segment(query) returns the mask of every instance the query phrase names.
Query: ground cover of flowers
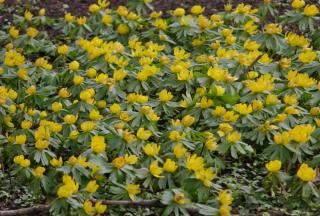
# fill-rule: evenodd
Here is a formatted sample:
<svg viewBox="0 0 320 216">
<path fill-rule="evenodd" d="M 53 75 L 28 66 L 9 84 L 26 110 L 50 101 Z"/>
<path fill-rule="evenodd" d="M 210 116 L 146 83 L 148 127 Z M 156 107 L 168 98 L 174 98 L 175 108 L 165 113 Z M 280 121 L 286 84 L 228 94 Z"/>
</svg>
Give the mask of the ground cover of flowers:
<svg viewBox="0 0 320 216">
<path fill-rule="evenodd" d="M 320 161 L 320 108 L 319 15 L 318 6 L 308 4 L 301 0 L 293 0 L 284 11 L 279 12 L 275 4 L 267 0 L 256 6 L 241 4 L 233 7 L 227 3 L 224 11 L 208 16 L 203 15 L 205 8 L 195 4 L 190 10 L 178 8 L 171 10 L 164 19 L 163 13 L 153 8 L 150 0 L 132 0 L 126 5 L 111 10 L 107 1 L 100 0 L 88 8 L 88 16 L 76 17 L 69 13 L 58 19 L 47 17 L 44 9 L 31 11 L 20 8 L 21 13 L 14 14 L 12 22 L 2 25 L 0 31 L 0 167 L 0 201 L 13 208 L 46 204 L 51 215 L 203 215 L 260 214 L 318 215 L 320 209 L 318 168 Z M 4 6 L 2 0 L 0 12 L 13 10 Z M 129 206 L 122 205 L 119 201 L 133 201 Z"/>
</svg>

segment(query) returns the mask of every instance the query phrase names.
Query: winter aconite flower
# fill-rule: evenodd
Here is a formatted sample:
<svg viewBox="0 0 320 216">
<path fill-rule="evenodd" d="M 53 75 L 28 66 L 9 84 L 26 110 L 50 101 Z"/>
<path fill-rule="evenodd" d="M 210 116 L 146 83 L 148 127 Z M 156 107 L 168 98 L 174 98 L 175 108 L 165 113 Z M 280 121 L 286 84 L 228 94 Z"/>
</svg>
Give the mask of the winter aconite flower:
<svg viewBox="0 0 320 216">
<path fill-rule="evenodd" d="M 163 172 L 163 168 L 162 168 L 158 166 L 158 162 L 159 161 L 155 160 L 150 164 L 149 168 L 150 172 L 154 177 L 159 178 L 163 178 L 163 176 L 161 176 L 162 172 Z"/>
<path fill-rule="evenodd" d="M 57 194 L 59 198 L 67 198 L 71 196 L 75 193 L 78 192 L 79 187 L 79 183 L 76 183 L 72 177 L 68 175 L 64 175 L 63 178 L 63 185 L 58 188 Z"/>
<path fill-rule="evenodd" d="M 102 136 L 93 136 L 91 140 L 91 147 L 92 151 L 98 154 L 99 154 L 105 151 L 106 147 L 105 138 Z"/>
<path fill-rule="evenodd" d="M 308 164 L 303 163 L 299 168 L 297 172 L 297 176 L 303 181 L 307 182 L 314 181 L 316 178 L 316 171 L 307 165 Z"/>
<path fill-rule="evenodd" d="M 140 193 L 141 193 L 140 185 L 138 184 L 127 184 L 125 188 L 131 200 L 136 200 L 136 195 Z"/>
<path fill-rule="evenodd" d="M 97 184 L 95 180 L 91 180 L 91 182 L 90 180 L 86 186 L 85 190 L 90 193 L 92 193 L 96 192 L 99 187 L 99 185 Z"/>
<path fill-rule="evenodd" d="M 281 168 L 281 164 L 282 164 L 280 160 L 273 160 L 265 164 L 266 169 L 270 172 L 278 172 Z"/>
<path fill-rule="evenodd" d="M 312 17 L 318 14 L 319 12 L 319 10 L 316 5 L 306 5 L 304 9 L 304 14 L 307 16 Z"/>
<path fill-rule="evenodd" d="M 148 143 L 150 144 L 146 144 L 143 149 L 144 149 L 144 153 L 149 156 L 155 156 L 159 153 L 160 149 L 160 146 L 158 144 L 154 144 Z"/>
</svg>

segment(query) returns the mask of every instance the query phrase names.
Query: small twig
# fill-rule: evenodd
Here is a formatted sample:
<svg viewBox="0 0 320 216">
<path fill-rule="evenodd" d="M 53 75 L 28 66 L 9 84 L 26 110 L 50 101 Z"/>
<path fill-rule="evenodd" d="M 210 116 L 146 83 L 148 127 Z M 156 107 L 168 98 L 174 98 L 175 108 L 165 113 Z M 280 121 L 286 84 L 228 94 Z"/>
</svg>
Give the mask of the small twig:
<svg viewBox="0 0 320 216">
<path fill-rule="evenodd" d="M 123 200 L 101 200 L 102 203 L 108 205 L 118 205 L 125 206 L 138 207 L 142 206 L 147 207 L 155 207 L 162 208 L 166 206 L 163 204 L 158 200 L 143 200 L 139 201 Z M 41 212 L 48 212 L 51 206 L 50 204 L 41 204 L 43 205 L 38 205 L 33 207 L 23 208 L 14 210 L 10 210 L 0 211 L 0 216 L 16 216 L 33 214 Z M 187 208 L 187 211 L 191 214 L 199 213 L 197 212 L 199 211 L 195 208 Z M 92 202 L 96 202 L 96 200 L 91 200 Z"/>
<path fill-rule="evenodd" d="M 33 214 L 46 211 L 49 211 L 50 207 L 50 205 L 40 205 L 32 207 L 18 209 L 14 210 L 12 210 L 0 211 L 0 216 L 13 216 L 26 215 Z"/>
<path fill-rule="evenodd" d="M 245 72 L 245 73 L 249 72 L 256 63 L 261 59 L 264 54 L 260 54 L 247 68 Z"/>
</svg>

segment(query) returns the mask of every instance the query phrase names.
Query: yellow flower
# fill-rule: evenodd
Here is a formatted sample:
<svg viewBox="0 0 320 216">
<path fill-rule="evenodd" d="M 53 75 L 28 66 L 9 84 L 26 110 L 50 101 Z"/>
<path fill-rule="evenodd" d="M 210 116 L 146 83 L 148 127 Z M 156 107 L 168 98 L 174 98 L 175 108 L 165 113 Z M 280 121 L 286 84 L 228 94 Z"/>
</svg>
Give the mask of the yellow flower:
<svg viewBox="0 0 320 216">
<path fill-rule="evenodd" d="M 318 107 L 312 107 L 309 112 L 311 112 L 309 113 L 313 116 L 316 116 L 320 114 L 320 108 Z"/>
<path fill-rule="evenodd" d="M 69 114 L 64 117 L 64 122 L 68 124 L 73 124 L 77 121 L 77 117 L 71 114 Z"/>
<path fill-rule="evenodd" d="M 102 100 L 99 101 L 98 100 L 96 104 L 98 108 L 102 109 L 106 108 L 107 104 L 106 101 Z"/>
<path fill-rule="evenodd" d="M 177 17 L 180 17 L 185 15 L 185 10 L 182 8 L 177 8 L 173 11 L 173 15 Z"/>
<path fill-rule="evenodd" d="M 265 33 L 270 34 L 281 34 L 282 30 L 282 26 L 280 24 L 270 23 L 271 24 L 267 24 L 264 29 Z"/>
<path fill-rule="evenodd" d="M 18 155 L 16 156 L 15 156 L 13 160 L 15 164 L 20 164 L 24 159 L 24 155 Z"/>
<path fill-rule="evenodd" d="M 147 130 L 146 130 L 143 128 L 139 128 L 137 132 L 137 137 L 142 140 L 148 140 L 152 134 L 151 131 Z"/>
<path fill-rule="evenodd" d="M 99 5 L 95 4 L 91 4 L 89 7 L 89 12 L 93 13 L 97 13 L 100 9 Z"/>
<path fill-rule="evenodd" d="M 221 96 L 224 95 L 225 91 L 225 88 L 221 87 L 223 86 L 215 85 L 215 89 L 216 93 L 217 96 Z"/>
<path fill-rule="evenodd" d="M 173 97 L 172 93 L 168 91 L 165 89 L 164 89 L 159 93 L 159 97 L 160 101 L 164 102 L 166 103 L 170 101 Z"/>
<path fill-rule="evenodd" d="M 18 77 L 23 80 L 27 80 L 28 78 L 28 71 L 24 68 L 20 68 L 19 70 L 18 68 L 17 75 Z"/>
<path fill-rule="evenodd" d="M 32 174 L 36 177 L 42 177 L 44 172 L 47 170 L 43 167 L 41 166 L 40 166 L 36 167 L 36 168 L 32 170 Z"/>
<path fill-rule="evenodd" d="M 32 38 L 35 38 L 38 34 L 39 33 L 38 30 L 32 27 L 29 27 L 29 29 L 28 27 L 26 31 L 28 36 Z"/>
<path fill-rule="evenodd" d="M 181 119 L 181 123 L 186 127 L 189 127 L 194 123 L 195 119 L 194 117 L 190 115 L 185 115 L 187 116 L 184 116 L 182 120 Z"/>
<path fill-rule="evenodd" d="M 165 176 L 161 176 L 162 172 L 163 172 L 163 168 L 159 167 L 158 165 L 158 161 L 156 160 L 152 162 L 149 167 L 150 172 L 154 177 L 158 178 L 162 178 Z"/>
<path fill-rule="evenodd" d="M 165 164 L 164 162 L 163 168 L 166 172 L 170 172 L 171 173 L 175 172 L 178 167 L 176 163 L 174 163 L 176 162 L 170 159 L 166 159 Z"/>
<path fill-rule="evenodd" d="M 74 15 L 73 17 L 71 13 L 66 13 L 64 19 L 65 17 L 65 21 L 68 23 L 73 22 L 75 19 Z"/>
<path fill-rule="evenodd" d="M 21 128 L 24 129 L 30 129 L 32 126 L 32 121 L 26 120 L 25 120 L 21 122 Z"/>
<path fill-rule="evenodd" d="M 68 46 L 64 44 L 65 45 L 62 45 L 58 46 L 57 50 L 58 54 L 62 55 L 66 55 L 67 54 L 69 50 Z"/>
<path fill-rule="evenodd" d="M 298 87 L 309 88 L 316 84 L 316 80 L 312 78 L 310 78 L 308 74 L 304 73 L 298 73 L 297 71 L 293 71 L 291 69 L 288 73 L 288 87 L 291 88 Z"/>
<path fill-rule="evenodd" d="M 263 102 L 259 100 L 253 100 L 252 103 L 252 108 L 255 112 L 256 111 L 263 109 Z"/>
<path fill-rule="evenodd" d="M 297 172 L 297 176 L 303 181 L 307 182 L 314 181 L 316 179 L 317 175 L 316 170 L 313 169 L 306 164 L 304 162 L 299 168 Z"/>
<path fill-rule="evenodd" d="M 124 165 L 125 167 L 125 161 L 124 157 L 120 156 L 122 157 L 118 157 L 116 158 L 112 161 L 112 165 L 118 169 L 121 169 Z"/>
<path fill-rule="evenodd" d="M 213 66 L 215 67 L 210 67 L 207 72 L 207 75 L 211 78 L 217 81 L 225 81 L 226 79 L 226 77 L 228 73 L 226 69 L 223 69 L 217 66 Z"/>
<path fill-rule="evenodd" d="M 206 8 L 199 6 L 201 5 L 194 5 L 191 9 L 191 13 L 195 15 L 198 15 L 202 13 L 205 9 Z"/>
<path fill-rule="evenodd" d="M 226 113 L 226 109 L 224 107 L 220 106 L 216 106 L 214 110 L 213 109 L 212 114 L 218 116 L 222 116 Z"/>
<path fill-rule="evenodd" d="M 68 98 L 70 95 L 70 93 L 69 93 L 67 88 L 61 88 L 58 93 L 59 97 L 64 98 Z"/>
<path fill-rule="evenodd" d="M 307 17 L 312 17 L 318 14 L 319 12 L 319 10 L 316 5 L 312 4 L 314 5 L 306 5 L 304 9 L 304 15 L 309 16 Z"/>
<path fill-rule="evenodd" d="M 99 201 L 95 203 L 95 209 L 98 214 L 102 214 L 107 210 L 107 206 L 101 203 L 103 202 Z"/>
<path fill-rule="evenodd" d="M 311 50 L 305 50 L 301 52 L 298 56 L 299 61 L 300 61 L 305 64 L 307 64 L 313 61 L 317 58 L 317 56 L 316 52 L 315 52 Z"/>
<path fill-rule="evenodd" d="M 71 176 L 65 175 L 63 177 L 63 182 L 64 184 L 58 188 L 57 194 L 59 198 L 67 198 L 71 196 L 75 193 L 78 192 L 79 186 L 80 185 L 73 180 Z"/>
<path fill-rule="evenodd" d="M 154 156 L 158 155 L 158 154 L 160 150 L 160 146 L 157 144 L 153 144 L 150 143 L 146 144 L 143 148 L 145 154 L 149 156 Z"/>
<path fill-rule="evenodd" d="M 222 216 L 230 216 L 231 214 L 230 215 L 231 209 L 232 208 L 228 205 L 221 205 L 219 208 L 219 215 Z"/>
<path fill-rule="evenodd" d="M 24 167 L 25 168 L 29 167 L 31 162 L 30 161 L 29 159 L 25 159 L 20 162 L 20 166 Z"/>
<path fill-rule="evenodd" d="M 50 160 L 50 164 L 54 167 L 61 167 L 63 163 L 62 157 L 59 157 L 59 159 L 53 158 L 54 159 Z"/>
<path fill-rule="evenodd" d="M 5 55 L 4 64 L 10 67 L 19 66 L 23 65 L 25 62 L 25 57 L 16 51 L 15 50 L 11 50 L 7 52 L 5 52 Z"/>
<path fill-rule="evenodd" d="M 82 25 L 86 24 L 86 17 L 84 16 L 77 18 L 77 21 L 78 25 Z"/>
<path fill-rule="evenodd" d="M 206 109 L 212 106 L 213 104 L 213 100 L 209 99 L 208 100 L 205 96 L 201 98 L 200 103 L 197 103 L 196 106 L 201 108 L 202 109 Z"/>
<path fill-rule="evenodd" d="M 188 156 L 188 157 L 185 162 L 186 167 L 188 170 L 195 171 L 203 169 L 204 165 L 204 158 L 200 156 L 199 157 L 195 154 L 191 155 L 193 156 Z"/>
<path fill-rule="evenodd" d="M 59 102 L 54 102 L 51 107 L 54 113 L 55 112 L 59 112 L 63 107 L 63 105 Z"/>
<path fill-rule="evenodd" d="M 297 103 L 298 98 L 299 97 L 295 94 L 291 95 L 285 95 L 283 99 L 284 103 L 288 105 L 293 105 Z"/>
<path fill-rule="evenodd" d="M 226 138 L 229 143 L 234 143 L 238 142 L 241 138 L 241 134 L 239 132 L 235 131 L 230 133 L 226 136 L 228 137 Z"/>
<path fill-rule="evenodd" d="M 128 9 L 124 6 L 119 6 L 117 9 L 117 13 L 121 16 L 127 16 L 128 12 Z"/>
<path fill-rule="evenodd" d="M 181 158 L 186 154 L 187 150 L 188 149 L 185 149 L 181 143 L 179 143 L 175 145 L 173 149 L 173 152 L 176 158 L 179 158 L 177 159 Z"/>
<path fill-rule="evenodd" d="M 95 193 L 99 187 L 99 186 L 96 182 L 96 180 L 91 180 L 91 182 L 90 180 L 86 186 L 85 190 L 90 193 Z"/>
<path fill-rule="evenodd" d="M 23 134 L 21 135 L 19 135 L 15 136 L 15 143 L 21 145 L 25 144 L 27 140 L 27 136 Z"/>
<path fill-rule="evenodd" d="M 212 168 L 208 168 L 206 169 L 202 168 L 200 169 L 195 171 L 195 175 L 197 179 L 201 180 L 203 184 L 207 187 L 213 186 L 212 185 L 212 179 L 215 177 L 215 173 L 214 173 Z"/>
<path fill-rule="evenodd" d="M 183 132 L 182 131 L 180 135 L 179 131 L 175 130 L 174 130 L 170 132 L 169 135 L 169 139 L 173 141 L 179 141 L 184 138 L 186 134 Z"/>
<path fill-rule="evenodd" d="M 102 19 L 102 23 L 107 26 L 111 24 L 112 24 L 113 19 L 111 15 L 109 14 L 105 14 L 107 15 L 104 15 Z"/>
<path fill-rule="evenodd" d="M 9 33 L 12 38 L 17 38 L 19 35 L 19 30 L 17 29 L 13 26 L 11 28 L 10 26 Z"/>
<path fill-rule="evenodd" d="M 282 114 L 278 114 L 272 121 L 272 123 L 277 123 L 282 122 L 287 119 L 287 114 L 283 113 Z"/>
<path fill-rule="evenodd" d="M 31 21 L 33 16 L 33 15 L 30 11 L 26 10 L 24 14 L 24 18 L 28 21 Z"/>
<path fill-rule="evenodd" d="M 44 149 L 48 148 L 49 144 L 49 141 L 45 140 L 37 140 L 35 144 L 35 147 L 40 150 L 44 150 Z"/>
<path fill-rule="evenodd" d="M 77 61 L 71 61 L 73 62 L 69 63 L 69 69 L 72 71 L 78 70 L 80 66 L 79 62 Z"/>
<path fill-rule="evenodd" d="M 45 69 L 50 70 L 52 69 L 52 65 L 48 63 L 48 61 L 44 58 L 39 58 L 34 62 L 36 63 L 34 63 L 36 67 L 44 68 Z"/>
<path fill-rule="evenodd" d="M 245 23 L 243 29 L 244 27 L 244 31 L 248 33 L 250 35 L 254 35 L 257 31 L 258 26 L 256 25 L 255 24 L 253 20 L 251 20 Z"/>
<path fill-rule="evenodd" d="M 300 111 L 293 106 L 289 106 L 285 108 L 284 113 L 292 115 L 296 115 L 300 113 Z"/>
<path fill-rule="evenodd" d="M 261 75 L 258 79 L 254 81 L 255 80 L 246 80 L 245 83 L 248 89 L 249 88 L 253 93 L 257 93 L 267 91 L 272 91 L 274 88 L 274 79 L 271 74 L 263 74 L 265 75 Z"/>
<path fill-rule="evenodd" d="M 269 105 L 277 104 L 281 101 L 277 98 L 277 96 L 278 95 L 268 94 L 265 102 L 266 102 L 267 105 Z"/>
<path fill-rule="evenodd" d="M 37 86 L 33 85 L 29 87 L 24 91 L 29 95 L 32 95 L 36 93 L 36 87 Z"/>
<path fill-rule="evenodd" d="M 243 104 L 244 103 L 240 103 L 235 105 L 234 104 L 233 109 L 242 115 L 247 115 L 251 113 L 252 113 L 253 110 L 251 105 Z"/>
<path fill-rule="evenodd" d="M 281 168 L 282 162 L 279 160 L 273 160 L 265 164 L 266 169 L 270 172 L 278 172 Z"/>
<path fill-rule="evenodd" d="M 159 18 L 158 18 L 154 21 L 153 25 L 157 28 L 162 30 L 166 30 L 168 26 L 166 20 Z"/>
<path fill-rule="evenodd" d="M 94 209 L 92 202 L 90 200 L 86 200 L 83 204 L 83 208 L 86 214 L 90 215 L 94 215 L 95 211 L 95 207 Z"/>
<path fill-rule="evenodd" d="M 311 134 L 314 132 L 315 128 L 315 127 L 310 124 L 306 124 L 308 125 L 298 125 L 294 127 L 294 128 L 289 131 L 288 132 L 291 139 L 299 143 L 304 143 L 309 141 L 310 139 Z"/>
<path fill-rule="evenodd" d="M 227 13 L 228 12 L 232 10 L 232 4 L 227 4 L 225 6 L 224 4 L 224 9 Z"/>
<path fill-rule="evenodd" d="M 234 111 L 227 111 L 223 116 L 223 120 L 226 122 L 234 122 L 238 120 L 239 116 L 240 115 L 235 114 Z"/>
<path fill-rule="evenodd" d="M 274 135 L 274 140 L 276 144 L 286 145 L 290 143 L 290 139 L 291 140 L 288 132 L 281 132 L 283 133 L 278 133 Z"/>
<path fill-rule="evenodd" d="M 231 194 L 230 195 L 229 191 L 225 190 L 221 190 L 223 191 L 220 191 L 218 196 L 219 202 L 223 205 L 228 205 L 228 206 L 232 204 L 233 200 L 233 198 Z"/>
<path fill-rule="evenodd" d="M 91 147 L 92 151 L 98 154 L 99 154 L 105 151 L 106 147 L 105 138 L 102 136 L 98 136 L 96 135 L 92 137 L 91 142 Z"/>
<path fill-rule="evenodd" d="M 301 36 L 296 34 L 292 32 L 291 32 L 287 34 L 286 35 L 286 39 L 288 43 L 290 46 L 294 46 L 303 47 L 309 45 L 309 43 L 307 39 L 302 35 Z"/>
<path fill-rule="evenodd" d="M 69 134 L 69 138 L 72 140 L 76 140 L 77 139 L 79 135 L 79 131 L 77 130 L 72 130 Z"/>
<path fill-rule="evenodd" d="M 92 121 L 86 121 L 82 123 L 81 122 L 80 128 L 81 126 L 82 131 L 87 132 L 89 132 L 95 129 L 96 126 L 94 122 Z"/>
<path fill-rule="evenodd" d="M 191 200 L 187 199 L 183 193 L 177 192 L 174 197 L 173 201 L 178 204 L 181 205 L 183 205 L 189 203 L 190 201 Z"/>
<path fill-rule="evenodd" d="M 117 33 L 121 35 L 125 35 L 129 33 L 130 29 L 128 25 L 124 24 L 119 24 L 121 25 L 118 25 L 117 29 Z"/>
<path fill-rule="evenodd" d="M 258 50 L 260 48 L 261 44 L 257 43 L 256 41 L 246 40 L 243 47 L 247 50 L 252 51 Z"/>
<path fill-rule="evenodd" d="M 41 8 L 38 13 L 39 16 L 45 16 L 46 11 L 45 8 Z"/>
<path fill-rule="evenodd" d="M 138 161 L 138 157 L 135 155 L 131 155 L 125 154 L 124 159 L 125 159 L 125 163 L 128 164 L 132 165 L 136 163 Z"/>
<path fill-rule="evenodd" d="M 123 69 L 121 69 L 114 71 L 113 76 L 113 77 L 116 81 L 120 81 L 124 79 L 127 75 L 127 71 L 126 73 Z"/>
<path fill-rule="evenodd" d="M 90 120 L 96 120 L 94 121 L 99 120 L 102 118 L 102 115 L 99 114 L 101 113 L 97 110 L 94 109 L 90 111 L 89 116 Z"/>
<path fill-rule="evenodd" d="M 120 113 L 121 109 L 120 104 L 115 103 L 113 104 L 112 104 L 110 108 L 110 112 L 115 114 Z"/>
<path fill-rule="evenodd" d="M 305 6 L 305 1 L 303 0 L 293 0 L 291 4 L 292 8 L 297 9 L 301 8 Z"/>
<path fill-rule="evenodd" d="M 141 193 L 140 185 L 138 184 L 127 184 L 125 188 L 128 193 L 129 196 L 131 200 L 136 200 L 136 197 L 135 196 L 140 193 Z"/>
</svg>

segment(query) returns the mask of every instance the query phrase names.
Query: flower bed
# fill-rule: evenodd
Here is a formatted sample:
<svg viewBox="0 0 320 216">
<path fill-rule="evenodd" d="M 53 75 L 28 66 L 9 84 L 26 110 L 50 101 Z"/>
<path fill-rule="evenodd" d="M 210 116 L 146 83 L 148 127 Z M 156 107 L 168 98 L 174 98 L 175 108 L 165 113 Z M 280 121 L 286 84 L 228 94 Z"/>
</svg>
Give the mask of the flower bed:
<svg viewBox="0 0 320 216">
<path fill-rule="evenodd" d="M 55 215 L 121 215 L 125 213 L 155 215 L 231 215 L 232 211 L 244 215 L 268 212 L 272 214 L 316 214 L 320 207 L 318 201 L 319 194 L 318 167 L 319 163 L 320 113 L 319 51 L 318 8 L 301 0 L 295 0 L 286 6 L 287 10 L 279 12 L 273 3 L 265 1 L 255 7 L 243 4 L 233 7 L 227 3 L 222 11 L 206 16 L 204 7 L 195 4 L 189 11 L 180 7 L 173 10 L 164 18 L 162 12 L 153 7 L 151 1 L 129 1 L 128 5 L 110 9 L 108 1 L 100 0 L 89 7 L 90 16 L 75 16 L 69 12 L 60 18 L 48 17 L 44 8 L 35 13 L 18 6 L 5 7 L 2 2 L 0 11 L 7 13 L 16 8 L 11 23 L 1 26 L 0 39 L 2 46 L 0 53 L 0 159 L 2 171 L 0 175 L 0 199 L 9 209 L 0 210 L 0 215 L 20 215 L 42 211 Z M 13 209 L 34 206 L 30 208 Z"/>
</svg>

